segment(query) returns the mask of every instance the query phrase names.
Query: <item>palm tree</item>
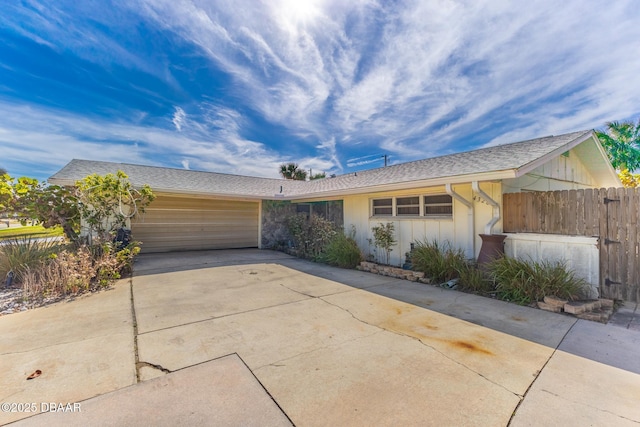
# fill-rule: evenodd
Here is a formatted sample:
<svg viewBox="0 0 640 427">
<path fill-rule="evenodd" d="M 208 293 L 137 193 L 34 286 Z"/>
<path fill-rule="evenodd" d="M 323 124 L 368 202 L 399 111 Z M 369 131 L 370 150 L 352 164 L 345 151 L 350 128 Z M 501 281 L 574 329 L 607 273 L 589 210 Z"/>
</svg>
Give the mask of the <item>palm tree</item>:
<svg viewBox="0 0 640 427">
<path fill-rule="evenodd" d="M 280 173 L 284 179 L 298 180 L 302 180 L 302 181 L 306 180 L 307 174 L 305 170 L 299 168 L 297 164 L 292 162 L 290 163 L 280 165 Z"/>
<path fill-rule="evenodd" d="M 609 157 L 614 168 L 619 171 L 628 170 L 632 171 L 640 168 L 640 119 L 637 124 L 630 122 L 609 122 L 606 124 L 607 128 L 605 132 L 595 131 L 598 137 Z"/>
</svg>

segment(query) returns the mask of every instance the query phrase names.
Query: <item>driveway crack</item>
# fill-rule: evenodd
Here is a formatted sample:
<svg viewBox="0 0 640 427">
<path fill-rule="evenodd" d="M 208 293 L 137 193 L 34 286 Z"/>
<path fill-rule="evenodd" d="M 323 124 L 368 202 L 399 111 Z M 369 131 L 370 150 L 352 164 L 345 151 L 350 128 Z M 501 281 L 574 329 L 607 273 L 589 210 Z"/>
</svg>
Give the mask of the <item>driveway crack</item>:
<svg viewBox="0 0 640 427">
<path fill-rule="evenodd" d="M 308 294 L 305 293 L 292 288 L 282 283 L 279 284 L 279 285 L 291 291 L 308 297 L 313 298 L 319 298 L 319 297 Z"/>
<path fill-rule="evenodd" d="M 149 367 L 154 369 L 159 370 L 165 373 L 172 373 L 172 371 L 158 364 L 154 364 L 147 362 L 142 361 L 138 361 L 136 364 L 136 368 L 138 372 L 143 367 Z"/>
</svg>

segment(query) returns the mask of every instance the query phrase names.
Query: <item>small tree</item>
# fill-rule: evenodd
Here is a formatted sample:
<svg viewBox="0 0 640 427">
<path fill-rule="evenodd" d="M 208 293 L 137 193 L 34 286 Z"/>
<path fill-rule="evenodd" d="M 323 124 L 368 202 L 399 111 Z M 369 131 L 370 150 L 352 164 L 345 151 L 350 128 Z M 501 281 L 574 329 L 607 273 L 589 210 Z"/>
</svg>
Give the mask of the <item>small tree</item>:
<svg viewBox="0 0 640 427">
<path fill-rule="evenodd" d="M 380 248 L 384 250 L 385 254 L 385 261 L 384 263 L 388 265 L 390 260 L 390 254 L 392 251 L 392 247 L 397 244 L 397 242 L 394 237 L 395 228 L 393 223 L 388 223 L 384 224 L 380 223 L 378 224 L 380 225 L 372 227 L 372 229 L 374 240 L 374 244 L 376 248 Z"/>
<path fill-rule="evenodd" d="M 155 198 L 150 187 L 146 185 L 139 190 L 133 188 L 126 174 L 118 170 L 117 175 L 109 174 L 102 176 L 96 174 L 88 176 L 76 183 L 76 187 L 70 188 L 38 182 L 36 179 L 25 177 L 14 179 L 5 174 L 0 176 L 0 213 L 16 214 L 23 224 L 32 219 L 47 228 L 59 225 L 63 228 L 65 235 L 72 241 L 78 240 L 81 218 L 85 220 L 91 234 L 96 234 L 105 239 L 109 238 L 109 234 L 125 225 L 127 220 L 144 211 L 145 207 Z"/>
<path fill-rule="evenodd" d="M 67 238 L 73 241 L 77 240 L 80 223 L 80 216 L 77 199 L 72 189 L 55 185 L 47 185 L 31 178 L 22 177 L 18 179 L 14 187 L 15 191 L 15 196 L 13 210 L 18 216 L 23 224 L 30 220 L 38 223 L 46 228 L 61 226 Z"/>
<path fill-rule="evenodd" d="M 144 213 L 145 209 L 155 198 L 150 186 L 145 185 L 138 190 L 132 186 L 124 172 L 119 171 L 115 174 L 108 174 L 103 176 L 96 174 L 90 175 L 81 180 L 76 182 L 76 191 L 80 212 L 83 219 L 89 227 L 91 234 L 95 233 L 102 238 L 106 238 L 118 229 L 126 226 L 126 221 L 140 213 Z"/>
</svg>

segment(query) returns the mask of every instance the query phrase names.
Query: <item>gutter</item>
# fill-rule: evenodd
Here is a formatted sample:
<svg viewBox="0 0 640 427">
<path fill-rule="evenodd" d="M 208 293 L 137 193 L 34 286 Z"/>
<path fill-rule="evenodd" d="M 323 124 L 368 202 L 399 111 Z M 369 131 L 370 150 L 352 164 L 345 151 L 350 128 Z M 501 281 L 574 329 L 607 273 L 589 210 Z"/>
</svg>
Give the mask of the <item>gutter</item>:
<svg viewBox="0 0 640 427">
<path fill-rule="evenodd" d="M 445 186 L 446 193 L 467 207 L 468 211 L 468 227 L 471 232 L 470 236 L 472 253 L 471 257 L 475 257 L 476 249 L 475 229 L 474 216 L 474 211 L 472 202 L 465 199 L 459 194 L 454 191 L 451 184 L 447 183 Z"/>
<path fill-rule="evenodd" d="M 485 226 L 485 235 L 492 235 L 492 230 L 496 223 L 501 219 L 500 212 L 500 208 L 499 204 L 480 188 L 478 181 L 472 181 L 472 190 L 476 193 L 493 208 L 493 216 L 491 220 Z"/>
</svg>

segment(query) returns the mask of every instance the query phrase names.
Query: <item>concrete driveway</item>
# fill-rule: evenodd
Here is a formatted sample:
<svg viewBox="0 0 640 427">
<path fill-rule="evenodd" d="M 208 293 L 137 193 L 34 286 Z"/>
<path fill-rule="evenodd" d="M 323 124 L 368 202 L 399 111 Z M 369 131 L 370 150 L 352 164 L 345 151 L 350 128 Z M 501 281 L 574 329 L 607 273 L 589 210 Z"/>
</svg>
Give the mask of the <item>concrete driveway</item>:
<svg viewBox="0 0 640 427">
<path fill-rule="evenodd" d="M 357 271 L 337 269 L 292 258 L 276 251 L 234 250 L 140 256 L 133 279 L 119 282 L 114 289 L 73 301 L 0 318 L 3 348 L 0 354 L 0 401 L 13 404 L 0 414 L 0 424 L 26 418 L 17 425 L 292 425 L 306 426 L 439 425 L 520 426 L 531 425 L 638 425 L 640 418 L 640 333 L 470 295 Z M 43 372 L 37 379 L 25 380 L 37 368 Z"/>
</svg>

